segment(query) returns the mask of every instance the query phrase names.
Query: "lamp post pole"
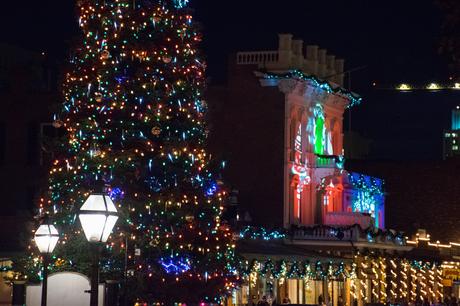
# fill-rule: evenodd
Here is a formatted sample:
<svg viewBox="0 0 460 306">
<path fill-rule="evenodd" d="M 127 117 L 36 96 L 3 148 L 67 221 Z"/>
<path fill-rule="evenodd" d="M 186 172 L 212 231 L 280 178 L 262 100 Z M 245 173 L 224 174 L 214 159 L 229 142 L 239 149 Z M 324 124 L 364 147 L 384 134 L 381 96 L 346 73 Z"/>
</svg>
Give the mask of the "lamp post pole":
<svg viewBox="0 0 460 306">
<path fill-rule="evenodd" d="M 43 255 L 43 272 L 42 291 L 41 306 L 46 306 L 47 304 L 47 284 L 48 272 L 49 258 L 49 254 L 45 253 Z"/>
<path fill-rule="evenodd" d="M 98 306 L 99 276 L 99 264 L 100 252 L 100 248 L 99 244 L 95 243 L 91 243 L 92 255 L 91 276 L 90 302 L 90 306 Z"/>
<path fill-rule="evenodd" d="M 115 205 L 109 196 L 104 193 L 94 193 L 89 196 L 80 209 L 79 214 L 79 219 L 86 237 L 90 245 L 90 249 L 92 258 L 91 271 L 90 305 L 91 306 L 98 306 L 99 267 L 99 259 L 102 246 L 106 243 L 109 236 L 118 218 L 117 211 Z"/>
</svg>

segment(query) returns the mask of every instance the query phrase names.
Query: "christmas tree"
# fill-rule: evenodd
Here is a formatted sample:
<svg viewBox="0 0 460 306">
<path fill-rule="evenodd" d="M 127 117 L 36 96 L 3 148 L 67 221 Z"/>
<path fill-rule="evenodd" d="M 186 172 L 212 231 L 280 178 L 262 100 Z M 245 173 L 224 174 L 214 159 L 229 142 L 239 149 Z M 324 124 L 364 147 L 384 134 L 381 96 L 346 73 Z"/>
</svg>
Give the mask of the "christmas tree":
<svg viewBox="0 0 460 306">
<path fill-rule="evenodd" d="M 127 287 L 132 299 L 169 304 L 176 302 L 200 303 L 217 301 L 231 289 L 237 277 L 233 267 L 234 257 L 234 244 L 231 231 L 221 220 L 225 193 L 215 174 L 217 167 L 205 149 L 207 131 L 205 121 L 206 104 L 202 96 L 205 84 L 204 70 L 205 65 L 197 49 L 201 36 L 187 6 L 188 0 L 81 0 L 76 4 L 83 35 L 72 55 L 63 85 L 64 102 L 54 126 L 60 126 L 68 132 L 56 149 L 56 158 L 50 171 L 49 188 L 40 200 L 39 216 L 50 215 L 62 236 L 55 251 L 50 270 L 55 271 L 79 271 L 86 274 L 90 263 L 88 245 L 76 215 L 90 193 L 106 191 L 116 204 L 120 217 L 103 253 L 101 263 L 103 279 L 122 279 L 128 270 Z M 23 264 L 29 279 L 38 278 L 40 265 L 39 255 L 31 243 L 31 254 Z"/>
</svg>

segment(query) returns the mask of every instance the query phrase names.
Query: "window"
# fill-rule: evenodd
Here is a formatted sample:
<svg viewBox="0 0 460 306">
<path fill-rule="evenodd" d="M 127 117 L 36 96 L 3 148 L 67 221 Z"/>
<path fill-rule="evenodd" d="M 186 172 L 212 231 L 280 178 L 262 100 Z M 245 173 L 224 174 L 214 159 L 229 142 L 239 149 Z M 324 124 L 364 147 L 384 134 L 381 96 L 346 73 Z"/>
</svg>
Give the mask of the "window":
<svg viewBox="0 0 460 306">
<path fill-rule="evenodd" d="M 449 133 L 445 133 L 445 137 L 448 138 L 450 138 L 451 134 Z"/>
<path fill-rule="evenodd" d="M 452 150 L 457 151 L 459 149 L 458 145 L 453 145 L 452 148 Z"/>
<path fill-rule="evenodd" d="M 320 115 L 316 117 L 315 128 L 315 139 L 314 152 L 317 154 L 324 154 L 324 149 L 325 145 L 324 136 L 325 130 L 324 121 L 324 117 Z"/>
<path fill-rule="evenodd" d="M 329 204 L 329 195 L 325 195 L 323 199 L 323 202 L 324 206 L 328 206 Z"/>
<path fill-rule="evenodd" d="M 333 195 L 328 192 L 326 193 L 328 194 L 324 195 L 323 202 L 327 212 L 330 213 L 330 212 L 334 212 L 334 206 L 332 202 L 333 198 L 332 199 Z"/>
</svg>

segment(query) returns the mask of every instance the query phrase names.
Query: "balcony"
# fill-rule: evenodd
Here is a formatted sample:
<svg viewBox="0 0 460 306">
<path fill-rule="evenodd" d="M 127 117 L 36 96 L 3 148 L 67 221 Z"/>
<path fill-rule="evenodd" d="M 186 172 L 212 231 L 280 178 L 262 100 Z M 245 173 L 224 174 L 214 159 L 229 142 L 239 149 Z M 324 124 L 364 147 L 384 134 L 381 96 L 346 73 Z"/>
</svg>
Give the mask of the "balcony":
<svg viewBox="0 0 460 306">
<path fill-rule="evenodd" d="M 293 240 L 313 240 L 330 241 L 349 240 L 356 241 L 359 236 L 360 228 L 358 227 L 344 228 L 344 229 L 327 226 L 316 226 L 318 227 L 300 228 L 293 231 Z"/>
<path fill-rule="evenodd" d="M 343 156 L 331 155 L 319 155 L 315 154 L 314 157 L 314 164 L 316 168 L 334 168 L 343 169 L 344 160 Z"/>
<path fill-rule="evenodd" d="M 242 65 L 254 65 L 265 66 L 265 64 L 268 64 L 277 63 L 279 59 L 279 55 L 278 51 L 256 51 L 254 52 L 238 52 L 237 55 L 237 64 Z"/>
<path fill-rule="evenodd" d="M 373 220 L 370 215 L 354 212 L 333 212 L 331 213 L 327 213 L 325 217 L 325 224 L 333 226 L 351 226 L 357 224 L 362 228 L 368 228 L 373 227 Z"/>
<path fill-rule="evenodd" d="M 367 248 L 369 247 L 381 249 L 404 250 L 408 250 L 412 249 L 407 244 L 403 234 L 391 230 L 371 229 L 364 229 L 357 224 L 349 226 L 344 226 L 336 225 L 332 226 L 326 225 L 302 226 L 301 227 L 295 226 L 291 229 L 291 234 L 290 239 L 285 239 L 285 243 L 299 245 L 337 247 L 347 247 L 351 246 L 359 248 Z"/>
</svg>

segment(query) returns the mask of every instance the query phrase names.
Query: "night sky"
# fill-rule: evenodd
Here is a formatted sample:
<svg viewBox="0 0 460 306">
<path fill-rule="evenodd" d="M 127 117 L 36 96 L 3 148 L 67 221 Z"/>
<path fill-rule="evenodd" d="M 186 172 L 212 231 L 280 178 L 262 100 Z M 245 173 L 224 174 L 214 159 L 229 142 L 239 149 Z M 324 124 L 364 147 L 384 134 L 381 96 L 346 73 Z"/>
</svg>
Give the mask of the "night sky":
<svg viewBox="0 0 460 306">
<path fill-rule="evenodd" d="M 276 50 L 278 42 L 278 33 L 289 32 L 304 40 L 305 44 L 315 44 L 346 60 L 346 70 L 365 67 L 352 73 L 351 89 L 363 96 L 365 105 L 353 110 L 352 129 L 375 142 L 373 158 L 400 158 L 400 147 L 404 147 L 405 158 L 440 158 L 441 139 L 442 131 L 448 127 L 451 107 L 456 104 L 457 96 L 441 92 L 434 94 L 427 92 L 414 95 L 385 91 L 378 88 L 393 88 L 397 84 L 403 83 L 425 85 L 431 82 L 445 82 L 450 76 L 447 70 L 447 62 L 437 53 L 443 17 L 434 0 L 395 0 L 379 1 L 357 0 L 345 1 L 341 0 L 319 1 L 295 0 L 274 1 L 250 0 L 216 1 L 208 0 L 191 0 L 190 5 L 195 11 L 196 18 L 202 25 L 204 34 L 203 51 L 208 61 L 208 75 L 211 85 L 225 82 L 228 55 L 238 51 L 265 50 Z M 67 58 L 71 40 L 80 34 L 75 13 L 74 0 L 45 0 L 37 1 L 25 0 L 21 1 L 3 1 L 0 11 L 0 40 L 41 52 L 46 51 L 51 58 L 63 63 Z M 430 109 L 434 105 L 442 105 L 442 109 L 433 116 Z M 389 131 L 388 122 L 400 122 L 402 127 L 394 126 Z M 415 127 L 426 128 L 421 132 L 414 131 Z M 381 116 L 382 107 L 386 112 L 386 117 Z M 413 115 L 414 107 L 419 114 Z M 391 150 L 384 153 L 380 148 Z M 432 127 L 428 127 L 428 119 Z"/>
<path fill-rule="evenodd" d="M 315 44 L 346 60 L 346 69 L 365 66 L 365 68 L 352 74 L 352 90 L 363 95 L 365 105 L 353 111 L 353 128 L 373 141 L 379 152 L 376 156 L 384 159 L 399 158 L 409 160 L 441 158 L 442 132 L 449 124 L 449 111 L 458 99 L 460 104 L 460 93 L 427 92 L 407 93 L 376 89 L 389 87 L 404 82 L 415 84 L 425 84 L 436 81 L 442 82 L 448 79 L 447 64 L 437 51 L 443 16 L 432 0 L 392 0 L 380 1 L 358 0 L 331 0 L 327 1 L 295 0 L 272 1 L 264 0 L 191 0 L 191 7 L 195 9 L 195 17 L 202 24 L 204 34 L 203 51 L 208 61 L 208 75 L 212 84 L 220 83 L 225 80 L 228 55 L 235 51 L 272 50 L 277 49 L 278 33 L 289 32 L 309 44 Z M 66 60 L 70 41 L 79 34 L 73 0 L 26 0 L 20 1 L 2 0 L 0 10 L 0 42 L 6 42 L 42 52 L 62 63 Z M 459 207 L 458 196 L 440 187 L 432 192 L 437 196 L 451 194 L 451 198 L 442 200 L 431 198 L 417 210 L 421 214 L 413 217 L 400 214 L 401 207 L 410 207 L 421 202 L 423 198 L 405 198 L 393 200 L 391 195 L 404 196 L 409 188 L 405 185 L 416 180 L 418 176 L 408 177 L 412 170 L 389 171 L 390 167 L 385 165 L 382 170 L 368 171 L 364 167 L 363 172 L 389 179 L 388 215 L 395 221 L 392 225 L 407 230 L 403 225 L 422 224 L 433 203 L 442 202 L 448 213 L 452 207 Z M 424 171 L 417 165 L 412 168 L 426 174 L 427 187 L 419 190 L 431 189 L 428 177 L 440 183 L 445 172 Z M 424 192 L 414 191 L 409 194 L 422 196 Z M 441 169 L 437 163 L 431 169 Z M 429 218 L 435 224 L 442 221 Z M 446 106 L 440 110 L 439 105 Z M 377 86 L 371 87 L 375 81 Z"/>
<path fill-rule="evenodd" d="M 209 63 L 208 75 L 217 83 L 225 76 L 226 61 L 229 53 L 241 50 L 258 50 L 275 49 L 277 45 L 277 33 L 290 32 L 307 43 L 316 44 L 345 59 L 347 68 L 366 66 L 367 68 L 353 75 L 353 89 L 363 91 L 373 80 L 385 85 L 402 82 L 419 82 L 429 80 L 446 79 L 445 65 L 437 54 L 437 46 L 442 16 L 432 0 L 395 0 L 379 1 L 357 0 L 345 1 L 341 0 L 321 1 L 291 0 L 278 1 L 246 0 L 220 1 L 206 0 L 191 0 L 191 7 L 196 8 L 195 16 L 202 23 L 205 37 L 203 48 Z M 59 59 L 65 59 L 68 41 L 78 33 L 76 18 L 74 12 L 74 0 L 46 0 L 36 1 L 26 0 L 24 1 L 2 1 L 0 16 L 0 40 L 13 43 L 31 49 L 45 51 Z"/>
</svg>

